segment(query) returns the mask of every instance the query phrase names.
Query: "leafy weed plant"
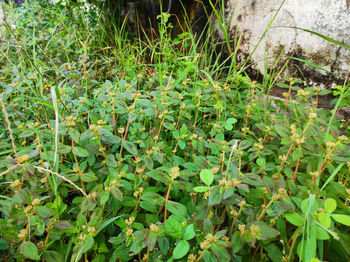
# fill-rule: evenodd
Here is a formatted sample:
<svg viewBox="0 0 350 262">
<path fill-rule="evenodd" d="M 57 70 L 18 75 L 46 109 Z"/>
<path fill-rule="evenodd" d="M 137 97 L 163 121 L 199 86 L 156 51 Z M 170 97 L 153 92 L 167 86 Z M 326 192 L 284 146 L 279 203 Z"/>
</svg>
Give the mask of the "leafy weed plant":
<svg viewBox="0 0 350 262">
<path fill-rule="evenodd" d="M 0 62 L 1 66 L 0 165 L 0 235 L 0 253 L 4 261 L 42 260 L 49 261 L 294 261 L 346 261 L 349 257 L 350 193 L 349 184 L 350 162 L 350 146 L 348 137 L 340 132 L 341 123 L 328 112 L 317 107 L 317 97 L 322 94 L 319 89 L 300 89 L 298 79 L 287 79 L 279 85 L 286 87 L 285 100 L 272 103 L 265 96 L 265 87 L 240 74 L 218 80 L 216 68 L 208 68 L 198 54 L 190 33 L 185 33 L 173 40 L 169 36 L 169 26 L 165 13 L 161 17 L 159 42 L 130 41 L 121 32 L 115 35 L 115 46 L 103 46 L 106 33 L 102 27 L 85 24 L 78 11 L 49 3 L 33 1 L 16 10 L 9 9 L 8 23 L 2 35 Z M 298 94 L 292 97 L 292 90 Z"/>
</svg>

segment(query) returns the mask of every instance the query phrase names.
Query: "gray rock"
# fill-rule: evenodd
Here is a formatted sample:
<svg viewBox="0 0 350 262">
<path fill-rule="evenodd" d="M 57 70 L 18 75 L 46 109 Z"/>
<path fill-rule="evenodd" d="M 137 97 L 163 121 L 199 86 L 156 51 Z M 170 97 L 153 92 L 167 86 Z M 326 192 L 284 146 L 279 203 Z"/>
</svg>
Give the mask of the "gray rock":
<svg viewBox="0 0 350 262">
<path fill-rule="evenodd" d="M 349 72 L 350 68 L 350 50 L 336 45 L 327 41 L 320 37 L 301 30 L 286 28 L 284 27 L 297 27 L 307 29 L 329 37 L 350 46 L 350 0 L 286 0 L 274 22 L 255 52 L 252 56 L 252 62 L 256 63 L 257 67 L 260 72 L 264 72 L 264 59 L 267 58 L 269 68 L 273 67 L 275 57 L 279 56 L 283 48 L 284 50 L 284 62 L 287 57 L 292 55 L 309 61 L 328 70 L 337 75 L 341 79 L 345 79 Z M 239 33 L 243 35 L 243 44 L 241 50 L 246 56 L 252 52 L 266 28 L 282 2 L 281 0 L 227 0 L 226 5 L 227 20 L 233 14 L 230 26 L 231 39 L 233 39 L 236 28 Z M 309 79 L 318 81 L 321 79 L 327 79 L 325 72 L 299 62 L 304 73 L 310 76 Z M 292 62 L 287 74 L 292 75 L 298 71 L 297 67 Z"/>
</svg>

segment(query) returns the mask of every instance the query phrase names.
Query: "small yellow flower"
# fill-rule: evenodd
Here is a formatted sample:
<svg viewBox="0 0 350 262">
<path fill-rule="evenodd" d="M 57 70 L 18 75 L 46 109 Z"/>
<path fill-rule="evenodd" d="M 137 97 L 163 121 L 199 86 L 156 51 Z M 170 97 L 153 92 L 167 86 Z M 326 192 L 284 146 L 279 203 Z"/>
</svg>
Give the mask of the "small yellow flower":
<svg viewBox="0 0 350 262">
<path fill-rule="evenodd" d="M 251 224 L 250 231 L 251 233 L 254 238 L 256 237 L 259 232 L 260 234 L 260 230 L 259 226 L 253 224 L 252 226 Z"/>
<path fill-rule="evenodd" d="M 124 127 L 120 127 L 119 129 L 118 127 L 118 133 L 123 134 L 125 130 Z"/>
<path fill-rule="evenodd" d="M 208 240 L 204 240 L 204 241 L 200 243 L 200 245 L 201 249 L 206 250 L 210 248 L 211 244 Z"/>
<path fill-rule="evenodd" d="M 309 116 L 310 120 L 315 119 L 317 118 L 317 114 L 312 112 L 312 113 L 309 114 Z"/>
<path fill-rule="evenodd" d="M 30 158 L 30 156 L 26 154 L 24 155 L 19 157 L 18 160 L 19 163 L 22 163 L 29 160 Z"/>
<path fill-rule="evenodd" d="M 180 176 L 180 171 L 179 167 L 172 167 L 171 169 L 170 178 L 171 176 L 174 180 L 175 179 Z"/>
<path fill-rule="evenodd" d="M 32 205 L 34 206 L 38 206 L 40 203 L 40 199 L 37 199 L 37 198 L 33 200 Z"/>
<path fill-rule="evenodd" d="M 89 235 L 93 235 L 95 232 L 95 227 L 88 227 L 88 231 Z"/>
<path fill-rule="evenodd" d="M 17 236 L 22 239 L 25 239 L 27 235 L 27 233 L 26 229 L 22 229 L 18 235 Z"/>
<path fill-rule="evenodd" d="M 156 225 L 152 223 L 150 226 L 150 230 L 155 233 L 159 232 L 159 227 Z"/>
<path fill-rule="evenodd" d="M 132 229 L 128 229 L 126 233 L 128 237 L 129 236 L 132 236 L 133 232 L 133 230 Z"/>
<path fill-rule="evenodd" d="M 241 224 L 238 226 L 240 232 L 242 233 L 240 234 L 244 234 L 245 232 L 245 225 Z"/>
</svg>

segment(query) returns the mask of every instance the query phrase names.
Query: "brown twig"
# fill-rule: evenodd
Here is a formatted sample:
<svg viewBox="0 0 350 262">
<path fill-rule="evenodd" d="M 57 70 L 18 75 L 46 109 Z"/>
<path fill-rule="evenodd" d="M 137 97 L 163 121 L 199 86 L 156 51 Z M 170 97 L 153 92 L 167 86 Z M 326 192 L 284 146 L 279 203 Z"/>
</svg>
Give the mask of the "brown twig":
<svg viewBox="0 0 350 262">
<path fill-rule="evenodd" d="M 12 143 L 13 149 L 16 156 L 16 157 L 17 162 L 19 158 L 17 152 L 15 144 L 15 139 L 14 141 L 13 133 L 12 131 L 10 122 L 8 116 L 4 103 L 2 97 L 0 97 L 0 102 L 1 100 L 2 107 L 5 117 L 5 119 L 7 123 L 10 135 L 10 136 Z"/>
</svg>

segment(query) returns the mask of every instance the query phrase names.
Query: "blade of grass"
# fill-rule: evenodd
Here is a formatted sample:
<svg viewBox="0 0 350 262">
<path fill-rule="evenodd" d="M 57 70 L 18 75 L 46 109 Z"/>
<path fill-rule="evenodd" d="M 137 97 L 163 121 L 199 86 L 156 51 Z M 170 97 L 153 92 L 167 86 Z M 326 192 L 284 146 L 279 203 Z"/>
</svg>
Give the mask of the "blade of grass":
<svg viewBox="0 0 350 262">
<path fill-rule="evenodd" d="M 282 26 L 277 26 L 272 28 L 289 28 L 299 30 L 301 30 L 309 33 L 320 37 L 326 40 L 327 41 L 342 47 L 348 49 L 350 49 L 350 46 L 349 46 L 338 41 L 330 37 L 324 35 L 320 33 L 307 29 L 298 27 Z"/>
</svg>

